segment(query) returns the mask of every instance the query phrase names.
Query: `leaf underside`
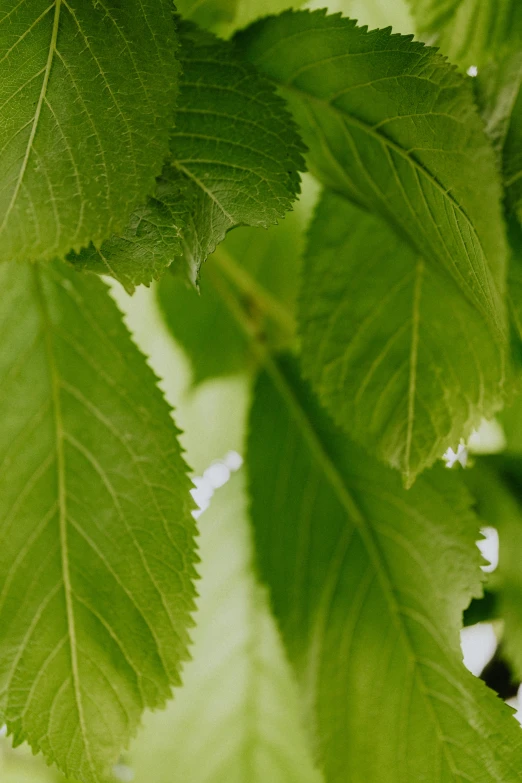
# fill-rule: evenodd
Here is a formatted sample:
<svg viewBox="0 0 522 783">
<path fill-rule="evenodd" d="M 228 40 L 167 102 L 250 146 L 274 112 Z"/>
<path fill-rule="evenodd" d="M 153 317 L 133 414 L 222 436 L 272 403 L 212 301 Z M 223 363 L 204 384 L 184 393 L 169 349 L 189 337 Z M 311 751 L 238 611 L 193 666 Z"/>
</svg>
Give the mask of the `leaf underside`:
<svg viewBox="0 0 522 783">
<path fill-rule="evenodd" d="M 121 230 L 132 209 L 152 191 L 168 149 L 178 78 L 173 10 L 170 0 L 158 0 L 153 5 L 136 0 L 123 3 L 113 0 L 5 0 L 0 11 L 0 103 L 3 112 L 0 127 L 0 240 L 4 260 L 48 260 L 93 242 L 97 246 L 112 233 Z"/>
<path fill-rule="evenodd" d="M 155 385 L 155 378 L 131 342 L 117 310 L 101 280 L 80 276 L 62 264 L 0 265 L 3 300 L 0 325 L 3 348 L 0 359 L 3 421 L 0 437 L 0 715 L 17 744 L 26 740 L 69 776 L 91 783 L 102 779 L 136 730 L 143 708 L 164 705 L 179 677 L 180 661 L 185 659 L 193 600 L 194 525 L 190 513 L 190 487 L 169 409 Z"/>
<path fill-rule="evenodd" d="M 396 474 L 373 460 L 331 425 L 297 375 L 295 364 L 287 359 L 267 367 L 255 390 L 247 452 L 253 519 L 261 574 L 271 588 L 273 606 L 299 677 L 319 735 L 321 759 L 328 783 L 382 783 L 384 769 L 387 783 L 463 783 L 516 783 L 522 760 L 522 735 L 508 708 L 463 667 L 459 636 L 463 611 L 472 597 L 480 594 L 480 556 L 474 544 L 480 523 L 469 510 L 469 499 L 456 474 L 440 468 L 419 479 L 414 488 L 404 491 Z"/>
</svg>

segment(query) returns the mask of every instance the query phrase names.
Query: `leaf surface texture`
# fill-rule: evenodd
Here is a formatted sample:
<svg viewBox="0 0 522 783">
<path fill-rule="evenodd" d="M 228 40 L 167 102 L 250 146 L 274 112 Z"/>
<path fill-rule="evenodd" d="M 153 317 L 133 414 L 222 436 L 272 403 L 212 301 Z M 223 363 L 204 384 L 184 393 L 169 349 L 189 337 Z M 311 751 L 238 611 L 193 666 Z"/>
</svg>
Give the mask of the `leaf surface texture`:
<svg viewBox="0 0 522 783">
<path fill-rule="evenodd" d="M 167 152 L 178 79 L 178 67 L 175 55 L 175 30 L 171 0 L 117 2 L 113 0 L 5 0 L 0 11 L 0 102 L 3 120 L 0 126 L 0 240 L 4 260 L 51 259 L 93 242 L 97 246 L 113 232 L 122 229 L 132 209 L 151 192 Z"/>
<path fill-rule="evenodd" d="M 149 368 L 130 340 L 104 284 L 94 277 L 83 277 L 62 264 L 5 264 L 0 267 L 3 301 L 0 330 L 4 347 L 0 361 L 4 425 L 0 437 L 0 532 L 0 714 L 17 744 L 25 739 L 68 775 L 90 783 L 102 779 L 136 730 L 143 708 L 164 705 L 179 677 L 180 661 L 186 657 L 187 631 L 193 606 L 194 549 L 189 484 L 174 425 Z"/>
<path fill-rule="evenodd" d="M 417 474 L 478 427 L 482 417 L 489 418 L 503 405 L 504 359 L 503 348 L 491 333 L 485 321 L 449 277 L 431 265 L 380 218 L 363 211 L 340 196 L 327 192 L 322 198 L 311 227 L 301 282 L 300 317 L 304 370 L 336 421 L 353 437 L 401 472 L 409 486 Z"/>
<path fill-rule="evenodd" d="M 309 168 L 326 185 L 387 220 L 426 260 L 449 273 L 469 300 L 497 330 L 503 333 L 505 320 L 503 301 L 506 252 L 500 208 L 500 190 L 494 156 L 484 137 L 482 125 L 475 108 L 470 85 L 436 51 L 406 36 L 392 35 L 389 30 L 366 31 L 351 20 L 321 12 L 291 12 L 259 21 L 236 37 L 239 48 L 267 76 L 274 81 L 291 104 L 309 150 Z"/>
<path fill-rule="evenodd" d="M 141 227 L 140 210 L 136 211 L 122 237 L 115 237 L 104 244 L 98 253 L 92 246 L 77 259 L 84 268 L 111 273 L 131 290 L 134 285 L 158 277 L 177 255 L 184 254 L 188 276 L 193 282 L 197 279 L 201 264 L 223 239 L 229 230 L 240 225 L 269 227 L 284 216 L 299 192 L 299 169 L 303 169 L 302 144 L 289 113 L 269 82 L 258 75 L 250 65 L 238 58 L 231 43 L 223 41 L 189 23 L 182 23 L 180 28 L 182 77 L 174 130 L 171 136 L 171 153 L 154 198 L 149 200 L 146 210 L 152 213 L 153 230 L 146 229 L 137 237 L 136 226 Z M 131 241 L 132 257 L 125 253 L 125 246 Z"/>
<path fill-rule="evenodd" d="M 514 782 L 518 780 L 522 753 L 520 730 L 506 706 L 463 667 L 459 636 L 463 609 L 480 591 L 480 556 L 475 545 L 479 522 L 469 510 L 470 500 L 457 475 L 441 468 L 422 477 L 411 490 L 403 490 L 398 475 L 366 455 L 330 423 L 298 376 L 295 363 L 285 359 L 276 364 L 271 362 L 255 388 L 247 453 L 253 519 L 260 572 L 270 587 L 273 606 L 298 675 L 319 735 L 319 752 L 328 782 L 381 783 L 384 769 L 387 783 L 463 783 Z"/>
</svg>

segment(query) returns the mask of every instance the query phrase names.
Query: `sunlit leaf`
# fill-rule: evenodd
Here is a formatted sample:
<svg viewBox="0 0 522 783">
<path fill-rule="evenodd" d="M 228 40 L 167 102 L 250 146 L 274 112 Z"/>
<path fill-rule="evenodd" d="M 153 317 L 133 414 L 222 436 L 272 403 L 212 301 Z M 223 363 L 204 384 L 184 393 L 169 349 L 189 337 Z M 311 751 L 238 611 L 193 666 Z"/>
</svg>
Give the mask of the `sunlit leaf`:
<svg viewBox="0 0 522 783">
<path fill-rule="evenodd" d="M 106 774 L 135 732 L 143 709 L 164 704 L 179 681 L 180 662 L 187 657 L 187 630 L 193 605 L 194 549 L 189 482 L 169 410 L 155 384 L 155 378 L 131 342 L 115 306 L 100 279 L 81 276 L 63 264 L 0 265 L 3 301 L 0 323 L 3 348 L 0 360 L 3 420 L 0 436 L 0 713 L 16 743 L 26 740 L 69 775 L 93 783 Z"/>
<path fill-rule="evenodd" d="M 387 220 L 428 262 L 447 272 L 495 331 L 505 332 L 505 316 L 503 303 L 506 251 L 500 207 L 501 192 L 493 153 L 486 141 L 469 83 L 435 51 L 405 36 L 392 35 L 389 29 L 372 31 L 357 27 L 354 21 L 322 12 L 289 12 L 260 21 L 235 37 L 241 52 L 278 86 L 292 107 L 309 149 L 308 159 L 311 170 L 327 186 Z"/>
<path fill-rule="evenodd" d="M 297 692 L 268 608 L 265 592 L 257 583 L 253 573 L 251 544 L 241 478 L 233 477 L 229 484 L 216 492 L 209 510 L 200 517 L 200 550 L 202 579 L 198 586 L 199 597 L 192 660 L 184 669 L 184 685 L 167 711 L 149 717 L 129 756 L 129 764 L 135 774 L 135 783 L 213 783 L 320 783 L 320 776 L 313 768 L 308 747 L 301 727 Z"/>
<path fill-rule="evenodd" d="M 463 608 L 481 592 L 480 555 L 475 545 L 480 522 L 470 511 L 470 500 L 457 473 L 440 468 L 425 475 L 408 491 L 402 489 L 399 476 L 366 455 L 330 423 L 298 376 L 294 362 L 287 359 L 276 364 L 270 361 L 255 390 L 246 460 L 250 476 L 251 508 L 261 574 L 270 587 L 273 606 L 310 710 L 308 719 L 319 731 L 319 751 L 327 782 L 340 783 L 349 780 L 371 783 L 449 783 L 514 783 L 518 780 L 522 754 L 522 735 L 508 708 L 463 667 L 459 636 Z"/>
<path fill-rule="evenodd" d="M 388 463 L 400 470 L 409 486 L 417 474 L 478 427 L 482 417 L 489 418 L 502 406 L 505 374 L 503 349 L 478 311 L 467 300 L 452 279 L 425 261 L 412 247 L 390 229 L 382 219 L 362 211 L 343 198 L 328 192 L 322 199 L 311 228 L 301 281 L 300 326 L 302 336 L 303 368 L 334 418 L 348 433 Z"/>
</svg>

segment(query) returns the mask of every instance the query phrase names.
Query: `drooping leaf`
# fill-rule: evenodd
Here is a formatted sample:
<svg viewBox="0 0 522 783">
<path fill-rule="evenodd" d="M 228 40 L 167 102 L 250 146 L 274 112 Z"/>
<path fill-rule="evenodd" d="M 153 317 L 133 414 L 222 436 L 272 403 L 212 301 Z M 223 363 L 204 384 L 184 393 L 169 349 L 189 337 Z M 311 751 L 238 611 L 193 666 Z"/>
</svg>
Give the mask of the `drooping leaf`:
<svg viewBox="0 0 522 783">
<path fill-rule="evenodd" d="M 213 496 L 210 508 L 199 519 L 200 534 L 201 580 L 198 584 L 199 599 L 191 661 L 183 670 L 184 685 L 166 712 L 148 716 L 145 727 L 132 747 L 128 762 L 135 775 L 135 783 L 249 783 L 319 783 L 320 775 L 313 770 L 307 745 L 301 728 L 297 691 L 268 608 L 265 592 L 256 581 L 252 567 L 252 550 L 241 477 L 236 476 Z"/>
<path fill-rule="evenodd" d="M 136 730 L 143 708 L 162 705 L 171 695 L 171 685 L 179 682 L 180 661 L 186 657 L 187 629 L 193 604 L 194 548 L 188 477 L 167 405 L 155 385 L 155 378 L 131 342 L 115 306 L 100 279 L 81 276 L 63 264 L 0 265 L 3 299 L 0 326 L 3 347 L 0 360 L 3 420 L 0 436 L 0 720 L 5 721 L 17 744 L 25 739 L 70 776 L 92 783 L 101 779 Z"/>
<path fill-rule="evenodd" d="M 70 253 L 67 258 L 78 270 L 111 276 L 122 284 L 128 293 L 133 293 L 137 285 L 149 285 L 154 280 L 159 280 L 167 268 L 173 263 L 180 276 L 187 274 L 181 258 L 184 252 L 182 234 L 189 220 L 190 200 L 183 182 L 175 175 L 170 166 L 166 166 L 162 177 L 157 179 L 155 196 L 149 198 L 145 204 L 134 211 L 127 226 L 120 236 L 115 235 L 104 242 L 98 251 L 92 244 L 77 253 Z"/>
<path fill-rule="evenodd" d="M 159 302 L 166 321 L 174 337 L 187 353 L 192 366 L 194 383 L 198 384 L 212 377 L 227 376 L 253 368 L 256 362 L 244 333 L 231 315 L 219 286 L 234 285 L 267 344 L 277 347 L 287 346 L 294 336 L 293 319 L 295 312 L 299 272 L 304 245 L 304 228 L 309 219 L 316 193 L 313 181 L 308 177 L 305 181 L 305 190 L 291 213 L 278 225 L 267 231 L 256 228 L 239 228 L 228 235 L 223 244 L 207 262 L 202 271 L 199 292 L 178 277 L 169 274 L 161 280 L 158 290 Z"/>
<path fill-rule="evenodd" d="M 146 5 L 140 0 L 88 0 L 5 0 L 0 11 L 0 105 L 3 111 L 0 126 L 0 238 L 3 260 L 50 259 L 93 242 L 97 246 L 112 233 L 122 229 L 130 211 L 152 191 L 167 152 L 177 86 L 176 37 L 171 0 L 161 0 Z"/>
<path fill-rule="evenodd" d="M 321 12 L 291 12 L 263 20 L 237 35 L 236 42 L 247 58 L 279 86 L 292 107 L 309 149 L 308 161 L 311 169 L 325 185 L 385 218 L 428 261 L 450 274 L 469 301 L 490 321 L 493 329 L 504 330 L 504 284 L 506 251 L 500 207 L 500 190 L 494 156 L 484 136 L 482 124 L 474 105 L 471 87 L 437 52 L 405 36 L 391 35 L 389 29 L 370 32 L 339 16 L 328 16 Z"/>
<path fill-rule="evenodd" d="M 171 135 L 171 156 L 154 196 L 144 208 L 136 211 L 122 237 L 114 237 L 102 246 L 100 254 L 90 247 L 79 259 L 83 268 L 97 272 L 108 270 L 131 291 L 136 283 L 150 283 L 151 277 L 158 277 L 177 255 L 183 253 L 186 259 L 181 271 L 194 282 L 197 278 L 201 264 L 223 239 L 230 229 L 242 225 L 269 227 L 284 216 L 299 192 L 299 171 L 304 166 L 301 154 L 302 147 L 295 126 L 280 97 L 276 95 L 271 84 L 236 56 L 233 46 L 192 25 L 182 23 L 180 29 L 180 57 L 182 73 L 174 131 Z M 152 219 L 138 235 L 136 227 L 141 228 L 143 211 L 152 214 Z M 124 252 L 131 242 L 132 257 Z"/>
<path fill-rule="evenodd" d="M 403 473 L 406 484 L 411 485 L 417 474 L 478 427 L 482 417 L 489 418 L 502 406 L 505 352 L 479 312 L 471 305 L 450 277 L 428 263 L 380 218 L 365 212 L 333 193 L 324 194 L 310 231 L 301 284 L 300 319 L 304 369 L 335 420 L 354 438 Z"/>
<path fill-rule="evenodd" d="M 372 783 L 460 783 L 464 781 L 516 783 L 522 768 L 522 735 L 508 708 L 463 667 L 459 638 L 463 608 L 481 591 L 480 555 L 475 545 L 480 521 L 469 511 L 470 500 L 456 473 L 440 468 L 422 477 L 410 491 L 402 489 L 398 475 L 366 455 L 329 422 L 299 378 L 294 364 L 286 360 L 268 365 L 255 390 L 246 460 L 250 475 L 251 507 L 261 574 L 270 586 L 273 606 L 302 685 L 306 705 L 311 705 L 319 736 L 319 751 L 328 783 L 363 781 Z"/>
<path fill-rule="evenodd" d="M 453 61 L 465 67 L 473 65 L 480 66 L 497 56 L 503 50 L 515 50 L 519 48 L 522 34 L 522 7 L 518 0 L 409 0 L 413 14 L 417 23 L 417 31 L 422 38 L 427 38 L 429 43 L 436 45 Z"/>
<path fill-rule="evenodd" d="M 241 225 L 269 227 L 289 210 L 299 191 L 299 170 L 303 170 L 302 143 L 283 101 L 275 94 L 271 85 L 238 57 L 233 46 L 187 25 L 181 28 L 182 42 L 180 57 L 183 71 L 175 127 L 171 140 L 171 164 L 183 181 L 189 183 L 193 194 L 190 225 L 183 233 L 186 254 L 195 277 L 203 261 L 232 228 Z"/>
</svg>

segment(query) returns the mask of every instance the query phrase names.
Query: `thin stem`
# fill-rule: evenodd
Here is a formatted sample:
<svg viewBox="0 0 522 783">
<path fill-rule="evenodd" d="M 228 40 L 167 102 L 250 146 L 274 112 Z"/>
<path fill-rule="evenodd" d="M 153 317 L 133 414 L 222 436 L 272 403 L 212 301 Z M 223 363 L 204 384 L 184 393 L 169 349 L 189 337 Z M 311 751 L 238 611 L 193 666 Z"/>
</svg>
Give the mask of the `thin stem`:
<svg viewBox="0 0 522 783">
<path fill-rule="evenodd" d="M 258 309 L 272 319 L 282 330 L 287 337 L 294 338 L 297 332 L 296 322 L 289 310 L 257 281 L 244 268 L 237 264 L 234 259 L 223 247 L 219 247 L 212 256 L 214 262 L 225 275 L 241 292 L 254 301 Z M 210 263 L 206 269 L 210 269 Z"/>
</svg>

